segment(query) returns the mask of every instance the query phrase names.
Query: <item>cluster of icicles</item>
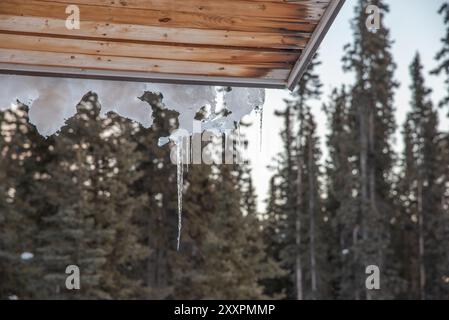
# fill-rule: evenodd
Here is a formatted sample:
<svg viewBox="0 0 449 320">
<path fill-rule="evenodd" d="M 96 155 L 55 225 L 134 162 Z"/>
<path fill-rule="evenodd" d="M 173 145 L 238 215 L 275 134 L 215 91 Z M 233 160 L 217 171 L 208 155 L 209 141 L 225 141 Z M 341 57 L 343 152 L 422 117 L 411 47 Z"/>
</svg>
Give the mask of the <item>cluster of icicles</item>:
<svg viewBox="0 0 449 320">
<path fill-rule="evenodd" d="M 165 144 L 169 141 L 173 142 L 176 149 L 177 177 L 177 189 L 178 211 L 178 225 L 177 248 L 178 252 L 180 248 L 180 242 L 182 227 L 182 205 L 183 201 L 184 169 L 185 164 L 182 160 L 186 158 L 186 153 L 189 154 L 193 151 L 191 150 L 184 150 L 184 136 L 179 135 L 175 135 L 168 137 L 161 137 L 159 140 L 159 145 Z M 256 106 L 256 113 L 258 114 L 260 123 L 259 128 L 259 136 L 260 150 L 262 147 L 262 136 L 263 114 L 263 109 Z M 237 136 L 238 150 L 240 153 L 241 149 L 240 128 L 240 123 L 236 124 Z M 187 144 L 189 149 L 191 144 Z M 189 165 L 187 162 L 187 169 Z"/>
<path fill-rule="evenodd" d="M 145 92 L 161 93 L 163 97 L 163 105 L 168 109 L 177 111 L 179 115 L 178 119 L 179 127 L 192 136 L 194 117 L 201 108 L 206 107 L 210 110 L 210 115 L 205 119 L 201 121 L 201 131 L 215 132 L 219 135 L 236 129 L 242 117 L 249 114 L 254 110 L 258 111 L 262 123 L 262 109 L 265 99 L 265 93 L 264 89 L 248 88 L 233 88 L 228 91 L 223 88 L 208 86 L 121 82 L 97 80 L 71 79 L 6 75 L 0 75 L 0 111 L 12 107 L 18 102 L 29 106 L 29 120 L 43 136 L 49 136 L 57 133 L 69 118 L 76 114 L 76 107 L 84 95 L 89 91 L 97 93 L 100 103 L 102 117 L 111 111 L 138 123 L 147 128 L 153 125 L 152 109 L 147 103 L 139 99 Z M 159 138 L 159 146 L 172 141 L 177 149 L 178 224 L 178 241 L 177 246 L 179 250 L 182 223 L 181 216 L 182 212 L 183 162 L 182 137 L 175 135 Z M 226 116 L 216 112 L 218 104 L 228 111 Z"/>
</svg>

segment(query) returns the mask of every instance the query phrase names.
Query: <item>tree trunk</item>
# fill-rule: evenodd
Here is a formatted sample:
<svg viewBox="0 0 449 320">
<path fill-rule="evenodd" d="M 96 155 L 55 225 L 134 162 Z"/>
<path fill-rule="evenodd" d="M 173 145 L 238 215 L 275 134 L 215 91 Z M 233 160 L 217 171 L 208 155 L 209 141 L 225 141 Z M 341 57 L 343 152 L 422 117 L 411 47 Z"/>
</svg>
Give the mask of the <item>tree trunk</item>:
<svg viewBox="0 0 449 320">
<path fill-rule="evenodd" d="M 361 204 L 360 214 L 358 219 L 360 224 L 363 242 L 365 246 L 368 239 L 367 213 L 369 204 L 368 195 L 368 172 L 367 168 L 368 154 L 368 142 L 366 117 L 367 111 L 364 99 L 360 99 L 359 103 L 362 104 L 358 106 L 360 127 L 359 129 L 360 139 L 360 152 L 359 150 L 360 171 Z M 360 254 L 358 263 L 362 263 L 362 266 L 366 266 L 366 253 L 363 248 L 357 250 Z M 356 297 L 361 297 L 358 293 L 358 286 L 363 285 L 363 281 L 360 281 L 360 277 L 356 276 L 357 281 L 356 284 Z"/>
<path fill-rule="evenodd" d="M 425 300 L 425 278 L 424 255 L 424 245 L 423 222 L 423 211 L 422 213 L 423 205 L 422 184 L 422 180 L 419 176 L 418 181 L 417 200 L 418 228 L 418 240 L 419 244 L 418 248 L 419 252 L 418 251 L 419 271 L 419 291 L 421 300 Z"/>
<path fill-rule="evenodd" d="M 375 152 L 374 148 L 375 142 L 375 131 L 374 118 L 375 106 L 372 106 L 369 111 L 368 134 L 369 158 L 369 178 L 369 201 L 370 209 L 367 213 L 366 220 L 370 222 L 369 226 L 372 230 L 373 239 L 368 239 L 371 241 L 376 241 L 378 249 L 377 250 L 377 257 L 376 262 L 379 268 L 383 267 L 381 263 L 382 257 L 382 234 L 383 230 L 382 226 L 378 226 L 381 221 L 377 208 L 376 201 L 376 195 L 375 164 L 373 160 Z M 370 290 L 366 290 L 366 300 L 372 300 L 372 295 Z"/>
<path fill-rule="evenodd" d="M 295 216 L 296 219 L 295 224 L 295 232 L 296 252 L 295 267 L 296 289 L 296 296 L 297 300 L 303 300 L 303 281 L 301 251 L 301 208 L 303 201 L 302 197 L 303 193 L 303 183 L 302 179 L 303 169 L 303 158 L 301 154 L 301 132 L 299 132 L 299 136 L 297 138 L 297 168 L 296 191 Z"/>
<path fill-rule="evenodd" d="M 298 155 L 298 163 L 297 178 L 296 185 L 297 183 L 296 212 L 296 221 L 295 225 L 296 239 L 296 261 L 295 266 L 296 288 L 296 296 L 297 300 L 303 300 L 302 274 L 301 248 L 301 216 L 302 194 L 302 170 L 303 166 L 302 159 L 301 155 Z"/>
<path fill-rule="evenodd" d="M 308 166 L 309 170 L 308 174 L 309 192 L 309 205 L 310 235 L 310 262 L 311 284 L 312 298 L 316 300 L 317 286 L 316 268 L 315 245 L 315 199 L 314 195 L 315 189 L 314 176 L 314 172 L 313 168 L 314 166 L 312 137 L 309 137 L 308 150 Z"/>
</svg>

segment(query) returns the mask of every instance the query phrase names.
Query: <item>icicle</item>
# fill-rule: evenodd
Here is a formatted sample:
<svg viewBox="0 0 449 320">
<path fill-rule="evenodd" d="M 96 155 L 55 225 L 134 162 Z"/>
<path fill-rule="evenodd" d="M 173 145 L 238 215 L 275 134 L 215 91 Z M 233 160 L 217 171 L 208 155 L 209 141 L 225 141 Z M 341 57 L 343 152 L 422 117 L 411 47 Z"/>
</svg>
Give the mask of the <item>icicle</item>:
<svg viewBox="0 0 449 320">
<path fill-rule="evenodd" d="M 240 122 L 238 122 L 237 127 L 237 131 L 238 137 L 237 135 L 238 142 L 237 140 L 238 146 L 238 151 L 240 154 L 241 150 L 241 135 L 240 126 Z"/>
<path fill-rule="evenodd" d="M 187 137 L 186 154 L 185 164 L 186 166 L 186 171 L 188 174 L 189 170 L 189 165 L 191 161 L 192 157 L 192 149 L 190 139 L 192 138 L 190 137 L 191 136 Z"/>
<path fill-rule="evenodd" d="M 177 153 L 177 181 L 178 203 L 178 230 L 177 245 L 177 249 L 179 252 L 182 226 L 182 206 L 183 186 L 183 163 L 182 158 L 183 154 L 182 149 L 183 151 L 183 145 L 182 147 L 183 140 L 181 136 L 176 143 Z"/>
<path fill-rule="evenodd" d="M 259 137 L 260 149 L 260 153 L 262 150 L 262 144 L 263 140 L 262 136 L 263 132 L 263 109 L 261 106 L 258 112 L 259 112 L 259 122 L 260 120 L 259 129 Z"/>
</svg>

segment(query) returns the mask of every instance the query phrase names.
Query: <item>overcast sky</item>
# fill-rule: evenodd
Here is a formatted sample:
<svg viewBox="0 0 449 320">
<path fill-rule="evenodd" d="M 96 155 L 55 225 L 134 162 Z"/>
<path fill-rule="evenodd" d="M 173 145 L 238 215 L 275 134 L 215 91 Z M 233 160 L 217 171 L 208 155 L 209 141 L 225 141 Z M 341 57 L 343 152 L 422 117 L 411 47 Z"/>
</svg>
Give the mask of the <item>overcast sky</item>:
<svg viewBox="0 0 449 320">
<path fill-rule="evenodd" d="M 444 36 L 445 29 L 442 18 L 437 12 L 444 0 L 389 0 L 390 12 L 385 18 L 384 24 L 390 29 L 393 46 L 393 53 L 397 68 L 394 78 L 401 83 L 395 95 L 396 118 L 398 126 L 397 139 L 395 147 L 398 152 L 402 150 L 402 142 L 400 136 L 400 130 L 406 114 L 409 109 L 410 93 L 409 87 L 410 83 L 409 66 L 416 52 L 420 52 L 425 73 L 427 86 L 433 89 L 432 97 L 435 103 L 445 94 L 444 77 L 431 76 L 427 73 L 437 65 L 434 59 L 436 53 L 441 47 L 440 39 Z M 322 44 L 319 51 L 322 63 L 318 70 L 323 85 L 323 95 L 321 99 L 313 102 L 314 110 L 321 140 L 321 147 L 325 158 L 327 153 L 324 144 L 327 130 L 326 123 L 326 116 L 321 109 L 322 104 L 327 102 L 332 89 L 343 84 L 351 85 L 352 75 L 343 73 L 341 59 L 343 55 L 343 46 L 352 41 L 352 31 L 350 27 L 350 21 L 354 15 L 354 7 L 358 0 L 347 0 Z M 268 90 L 266 103 L 264 107 L 264 121 L 262 143 L 262 151 L 259 151 L 259 132 L 258 125 L 254 125 L 245 132 L 249 139 L 250 145 L 247 155 L 252 163 L 254 179 L 259 200 L 259 210 L 263 210 L 271 172 L 267 169 L 267 165 L 274 165 L 272 159 L 281 150 L 281 142 L 279 133 L 282 128 L 282 120 L 274 116 L 274 111 L 284 108 L 283 98 L 288 97 L 288 92 L 283 90 Z M 449 128 L 449 121 L 444 118 L 446 110 L 441 110 L 440 124 L 443 129 Z M 253 115 L 247 118 L 256 124 L 258 117 Z"/>
</svg>

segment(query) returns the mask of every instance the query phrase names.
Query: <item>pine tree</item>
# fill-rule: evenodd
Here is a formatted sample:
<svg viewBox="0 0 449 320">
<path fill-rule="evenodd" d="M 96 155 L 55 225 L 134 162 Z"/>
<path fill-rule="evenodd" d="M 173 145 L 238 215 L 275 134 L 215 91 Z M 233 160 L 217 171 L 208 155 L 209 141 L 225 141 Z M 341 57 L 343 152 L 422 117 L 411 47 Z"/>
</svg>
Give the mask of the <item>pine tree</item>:
<svg viewBox="0 0 449 320">
<path fill-rule="evenodd" d="M 42 269 L 41 295 L 48 298 L 125 298 L 136 297 L 141 289 L 139 282 L 132 279 L 131 269 L 135 261 L 143 258 L 144 252 L 137 242 L 136 228 L 132 220 L 134 211 L 140 207 L 140 199 L 128 193 L 128 187 L 136 177 L 134 163 L 139 155 L 135 150 L 135 146 L 127 140 L 129 125 L 113 116 L 103 121 L 99 114 L 99 106 L 90 95 L 88 100 L 78 105 L 76 115 L 68 120 L 55 140 L 54 146 L 51 151 L 54 155 L 54 160 L 46 164 L 46 169 L 50 176 L 46 181 L 42 181 L 39 190 L 48 204 L 48 210 L 41 212 L 39 219 L 40 232 L 36 236 L 38 245 L 37 257 Z M 81 291 L 70 291 L 65 289 L 66 269 L 67 265 L 75 265 L 79 267 L 81 275 Z"/>
<path fill-rule="evenodd" d="M 270 179 L 269 190 L 268 197 L 266 201 L 266 209 L 262 217 L 262 226 L 263 230 L 262 235 L 265 246 L 265 250 L 267 257 L 277 264 L 280 269 L 277 277 L 268 279 L 263 279 L 262 283 L 267 294 L 281 298 L 285 297 L 286 291 L 285 289 L 291 287 L 291 283 L 289 282 L 288 271 L 281 268 L 281 253 L 284 245 L 283 230 L 281 227 L 285 218 L 283 210 L 284 206 L 283 190 L 279 186 L 279 182 L 282 178 L 275 173 Z"/>
<path fill-rule="evenodd" d="M 308 254 L 304 260 L 308 263 L 307 273 L 305 279 L 309 281 L 306 286 L 307 292 L 306 298 L 311 299 L 319 299 L 325 297 L 328 278 L 324 267 L 328 259 L 327 255 L 326 244 L 324 240 L 323 233 L 326 222 L 324 218 L 322 207 L 321 194 L 319 161 L 321 157 L 321 153 L 319 149 L 319 142 L 316 131 L 316 124 L 309 107 L 305 108 L 300 131 L 302 136 L 301 143 L 299 147 L 299 156 L 304 160 L 299 162 L 303 167 L 299 172 L 304 176 L 300 179 L 303 183 L 301 199 L 305 199 L 300 204 L 301 206 L 299 210 L 303 213 L 301 218 L 306 224 L 303 230 L 303 233 L 308 241 L 308 247 L 301 249 Z"/>
<path fill-rule="evenodd" d="M 350 112 L 350 98 L 344 86 L 339 90 L 334 90 L 330 98 L 330 104 L 325 106 L 324 110 L 328 114 L 329 132 L 327 139 L 327 144 L 329 152 L 329 159 L 326 164 L 327 197 L 325 206 L 326 214 L 331 226 L 328 233 L 329 253 L 334 271 L 331 276 L 332 296 L 337 299 L 353 299 L 357 270 L 357 262 L 354 254 L 357 243 L 354 236 L 357 231 L 357 211 L 358 204 L 354 192 L 357 186 L 357 178 L 354 173 L 358 165 L 351 158 L 354 153 L 354 145 L 349 142 L 353 139 L 352 118 Z"/>
<path fill-rule="evenodd" d="M 269 204 L 265 219 L 277 225 L 268 229 L 274 232 L 269 243 L 269 252 L 280 251 L 280 254 L 274 254 L 272 258 L 279 262 L 287 273 L 281 280 L 287 298 L 294 299 L 311 299 L 318 298 L 324 294 L 324 272 L 321 261 L 325 260 L 326 250 L 318 249 L 323 220 L 321 204 L 318 161 L 320 156 L 315 130 L 316 126 L 308 104 L 310 99 L 319 97 L 321 85 L 317 75 L 313 71 L 318 64 L 316 57 L 290 99 L 286 101 L 286 110 L 276 114 L 284 119 L 285 129 L 281 132 L 284 148 L 278 159 L 278 168 L 272 179 Z M 271 286 L 273 290 L 278 286 Z"/>
<path fill-rule="evenodd" d="M 189 277 L 190 291 L 195 299 L 251 299 L 268 298 L 263 289 L 262 280 L 275 278 L 279 271 L 277 265 L 266 255 L 262 231 L 262 224 L 258 217 L 255 192 L 248 164 L 217 164 L 209 168 L 205 165 L 193 166 L 189 171 L 187 180 L 189 184 L 186 197 L 186 217 L 192 226 L 187 227 L 191 230 L 196 230 L 197 235 L 195 239 L 196 250 L 191 251 L 197 255 L 196 262 L 185 278 Z M 223 148 L 227 148 L 227 154 L 238 152 L 236 142 L 230 143 L 235 137 L 227 137 L 223 138 Z M 194 190 L 199 187 L 194 184 L 200 177 L 202 182 L 200 190 Z M 203 195 L 205 189 L 210 192 L 207 196 Z M 198 201 L 191 202 L 191 196 Z M 190 208 L 196 208 L 196 212 L 192 212 Z M 192 257 L 188 258 L 189 263 Z"/>
<path fill-rule="evenodd" d="M 1 137 L 0 147 L 2 159 L 0 167 L 3 175 L 1 185 L 2 193 L 0 202 L 3 202 L 0 223 L 2 236 L 0 240 L 1 253 L 6 280 L 1 282 L 2 297 L 15 296 L 19 298 L 31 298 L 36 290 L 34 279 L 39 277 L 36 262 L 36 245 L 34 236 L 38 229 L 37 222 L 38 212 L 45 207 L 45 202 L 41 199 L 40 195 L 35 193 L 38 180 L 46 174 L 40 169 L 40 164 L 46 162 L 51 157 L 46 152 L 50 144 L 50 139 L 46 140 L 38 134 L 35 128 L 28 122 L 28 107 L 19 103 L 16 108 L 3 112 L 1 118 Z M 21 258 L 23 253 L 32 254 L 34 258 L 25 260 Z"/>
<path fill-rule="evenodd" d="M 270 251 L 276 253 L 272 258 L 276 260 L 287 273 L 279 281 L 283 283 L 279 292 L 272 292 L 275 294 L 285 294 L 287 298 L 293 299 L 295 297 L 298 299 L 303 299 L 302 276 L 303 269 L 302 264 L 302 256 L 299 251 L 300 241 L 300 237 L 298 221 L 296 211 L 296 183 L 294 167 L 295 156 L 294 149 L 294 138 L 292 108 L 287 106 L 284 112 L 277 112 L 276 115 L 284 118 L 285 129 L 281 133 L 284 149 L 283 153 L 279 155 L 277 172 L 274 173 L 271 195 L 277 196 L 277 192 L 273 188 L 278 189 L 281 201 L 275 209 L 279 209 L 279 214 L 275 211 L 266 213 L 267 217 L 267 221 L 271 221 L 277 223 L 272 238 L 269 242 L 269 246 L 275 245 Z M 276 198 L 269 201 L 276 205 Z"/>
<path fill-rule="evenodd" d="M 211 227 L 212 221 L 217 218 L 213 215 L 216 210 L 217 196 L 217 187 L 212 174 L 212 166 L 203 164 L 197 164 L 190 167 L 186 176 L 186 185 L 185 194 L 183 198 L 183 225 L 181 251 L 173 254 L 170 259 L 173 264 L 173 280 L 174 290 L 173 297 L 180 299 L 203 299 L 207 298 L 208 287 L 213 283 L 206 275 L 211 270 L 206 270 L 208 261 L 216 258 L 218 252 L 209 251 L 207 241 Z"/>
<path fill-rule="evenodd" d="M 258 222 L 253 215 L 244 215 L 241 209 L 242 193 L 239 186 L 239 169 L 234 165 L 220 165 L 218 169 L 217 183 L 220 187 L 217 191 L 217 204 L 209 229 L 203 251 L 206 258 L 202 267 L 203 277 L 204 297 L 211 299 L 256 299 L 266 297 L 259 282 L 267 274 L 261 273 L 260 265 L 264 258 L 264 253 L 260 245 L 261 235 Z"/>
<path fill-rule="evenodd" d="M 445 175 L 441 170 L 438 143 L 439 138 L 438 127 L 438 115 L 431 102 L 429 97 L 431 90 L 425 87 L 420 56 L 417 54 L 410 68 L 412 79 L 411 92 L 412 90 L 411 111 L 408 115 L 404 130 L 406 150 L 404 156 L 405 160 L 404 179 L 406 191 L 404 195 L 406 212 L 406 218 L 412 221 L 407 224 L 411 226 L 412 238 L 409 245 L 413 248 L 409 249 L 415 259 L 411 265 L 415 267 L 411 272 L 411 287 L 416 290 L 412 296 L 422 299 L 436 299 L 443 296 L 447 287 L 443 280 L 445 275 L 444 270 L 439 268 L 447 262 L 444 227 L 446 223 L 441 205 L 445 187 L 441 177 Z"/>
<path fill-rule="evenodd" d="M 297 131 L 295 146 L 295 154 L 294 165 L 296 165 L 296 178 L 294 181 L 294 189 L 296 193 L 294 195 L 295 220 L 294 224 L 295 228 L 296 262 L 296 288 L 297 299 L 308 298 L 316 298 L 317 294 L 317 277 L 315 250 L 315 231 L 316 210 L 321 211 L 318 196 L 316 194 L 319 189 L 317 178 L 320 174 L 315 167 L 320 155 L 316 145 L 315 132 L 315 124 L 308 104 L 308 100 L 320 97 L 322 85 L 317 75 L 314 71 L 316 67 L 320 65 L 317 54 L 312 61 L 293 95 L 293 99 L 286 101 L 287 105 L 295 111 L 297 120 L 299 124 Z M 309 261 L 309 276 L 310 282 L 309 293 L 306 295 L 304 284 L 307 280 L 302 269 L 306 270 L 303 261 Z M 304 248 L 305 240 L 310 242 L 309 250 Z M 301 252 L 308 252 L 307 257 L 301 257 Z M 309 226 L 305 226 L 304 221 L 309 221 Z M 304 239 L 304 234 L 309 236 Z"/>
<path fill-rule="evenodd" d="M 443 45 L 442 49 L 437 53 L 436 59 L 439 63 L 438 67 L 431 73 L 435 74 L 440 74 L 444 73 L 446 77 L 445 83 L 447 87 L 447 94 L 440 103 L 440 106 L 447 106 L 449 103 L 449 4 L 445 1 L 440 8 L 439 12 L 443 17 L 446 28 L 446 34 L 441 40 Z M 438 180 L 443 186 L 445 183 L 445 191 L 442 206 L 443 212 L 448 212 L 449 208 L 448 193 L 447 191 L 449 186 L 449 168 L 448 164 L 449 156 L 449 134 L 446 132 L 439 137 L 438 146 L 440 163 L 442 175 L 440 175 Z M 449 231 L 449 227 L 446 222 L 443 226 L 440 226 L 440 236 L 446 239 Z M 443 280 L 446 284 L 444 290 L 442 287 L 441 295 L 447 292 L 447 283 L 449 283 L 449 278 L 446 271 Z M 444 269 L 449 263 L 448 259 L 444 264 L 439 266 L 440 270 Z M 444 214 L 443 217 L 446 221 L 448 219 L 447 214 Z M 441 288 L 441 283 L 439 282 L 438 288 Z"/>
<path fill-rule="evenodd" d="M 445 73 L 447 77 L 445 83 L 447 86 L 447 96 L 440 102 L 440 106 L 447 105 L 449 102 L 449 4 L 445 1 L 440 8 L 438 13 L 442 15 L 446 26 L 447 27 L 445 36 L 441 40 L 443 46 L 441 50 L 436 54 L 436 59 L 439 63 L 436 69 L 432 71 L 433 74 L 437 74 Z"/>
<path fill-rule="evenodd" d="M 133 185 L 134 192 L 138 195 L 146 198 L 145 210 L 134 218 L 139 226 L 139 243 L 145 246 L 149 253 L 148 257 L 143 261 L 136 272 L 144 282 L 147 292 L 141 297 L 147 299 L 164 299 L 176 297 L 175 279 L 179 279 L 182 272 L 187 272 L 179 258 L 184 251 L 184 240 L 181 241 L 180 254 L 176 250 L 177 224 L 177 186 L 176 167 L 170 159 L 171 152 L 169 144 L 162 147 L 157 146 L 158 138 L 170 135 L 170 131 L 176 129 L 177 112 L 165 109 L 162 95 L 145 92 L 141 99 L 150 104 L 154 121 L 152 127 L 148 129 L 141 128 L 135 132 L 131 138 L 137 145 L 137 150 L 143 154 L 142 159 L 136 163 L 136 170 L 141 173 L 140 177 Z M 188 227 L 184 226 L 183 236 Z M 184 202 L 184 208 L 188 205 Z"/>
<path fill-rule="evenodd" d="M 198 164 L 189 165 L 185 178 L 185 187 L 183 199 L 183 231 L 181 247 L 181 251 L 172 255 L 170 260 L 174 263 L 173 278 L 174 290 L 173 297 L 180 299 L 208 299 L 208 289 L 212 284 L 209 273 L 214 271 L 208 269 L 208 261 L 216 259 L 217 252 L 209 251 L 207 241 L 210 232 L 212 221 L 217 218 L 215 216 L 217 201 L 217 186 L 215 177 L 213 173 L 213 166 L 202 163 Z M 196 133 L 191 138 L 192 144 L 194 139 L 198 139 L 202 146 L 200 150 L 202 152 L 209 149 L 211 143 L 207 141 L 201 141 L 202 133 Z M 197 116 L 199 121 L 204 117 L 204 113 L 200 112 Z M 214 288 L 218 291 L 216 296 L 220 296 L 220 288 Z"/>
<path fill-rule="evenodd" d="M 94 180 L 93 188 L 98 192 L 93 200 L 99 208 L 97 218 L 102 224 L 104 228 L 111 232 L 107 245 L 109 253 L 107 257 L 107 268 L 104 269 L 105 273 L 102 286 L 115 299 L 127 299 L 141 297 L 145 292 L 142 279 L 135 276 L 136 267 L 148 254 L 148 249 L 139 242 L 138 226 L 135 220 L 136 216 L 141 215 L 144 211 L 144 205 L 147 200 L 145 195 L 137 195 L 133 189 L 134 183 L 141 177 L 141 173 L 136 170 L 136 165 L 143 157 L 141 153 L 137 151 L 137 144 L 132 141 L 131 136 L 140 126 L 116 114 L 110 113 L 104 121 L 103 132 L 111 131 L 116 133 L 104 137 L 104 143 L 106 147 L 103 153 L 99 152 L 95 154 L 98 176 Z"/>
<path fill-rule="evenodd" d="M 15 130 L 5 129 L 5 127 L 9 127 L 18 115 L 10 111 L 0 112 L 0 124 L 2 129 L 0 139 L 0 152 L 1 156 L 0 167 L 0 232 L 2 236 L 0 238 L 0 298 L 5 299 L 14 296 L 20 297 L 23 291 L 20 289 L 23 285 L 18 276 L 16 267 L 20 262 L 19 258 L 20 254 L 18 247 L 18 231 L 20 220 L 20 214 L 15 209 L 13 205 L 15 196 L 14 182 L 11 178 L 9 169 L 14 170 L 16 174 L 20 166 L 13 167 L 11 164 L 17 156 L 15 152 L 9 148 L 7 143 L 11 140 Z"/>
<path fill-rule="evenodd" d="M 353 119 L 353 128 L 354 136 L 351 142 L 357 147 L 351 156 L 357 159 L 358 164 L 357 199 L 359 203 L 358 214 L 353 230 L 357 249 L 351 253 L 356 255 L 357 266 L 356 281 L 354 289 L 356 299 L 389 298 L 393 297 L 395 288 L 400 279 L 397 278 L 395 267 L 388 264 L 394 261 L 391 243 L 391 219 L 395 214 L 396 208 L 392 199 L 392 171 L 395 159 L 391 141 L 395 128 L 393 97 L 394 90 L 397 85 L 393 78 L 395 67 L 390 51 L 391 43 L 388 29 L 382 24 L 377 32 L 373 33 L 366 28 L 366 19 L 365 8 L 368 1 L 360 0 L 355 9 L 356 16 L 353 21 L 352 27 L 354 31 L 354 44 L 346 46 L 346 54 L 343 60 L 345 64 L 345 70 L 354 72 L 356 81 L 351 90 L 351 111 Z M 364 279 L 364 269 L 370 265 L 377 265 L 383 272 L 384 286 L 376 292 L 365 290 Z M 369 2 L 378 7 L 382 17 L 388 12 L 388 6 L 382 1 L 378 0 Z"/>
<path fill-rule="evenodd" d="M 258 284 L 258 288 L 262 288 L 262 290 L 257 298 L 282 298 L 283 294 L 273 294 L 265 289 L 264 284 L 268 281 L 276 281 L 285 274 L 277 262 L 267 252 L 268 247 L 265 241 L 264 234 L 264 224 L 259 213 L 258 214 L 256 192 L 253 184 L 252 173 L 250 168 L 250 164 L 240 164 L 240 188 L 242 196 L 241 208 L 242 208 L 244 232 L 247 238 L 247 244 L 244 248 L 246 258 L 252 270 L 248 270 L 254 274 L 253 276 Z"/>
</svg>

